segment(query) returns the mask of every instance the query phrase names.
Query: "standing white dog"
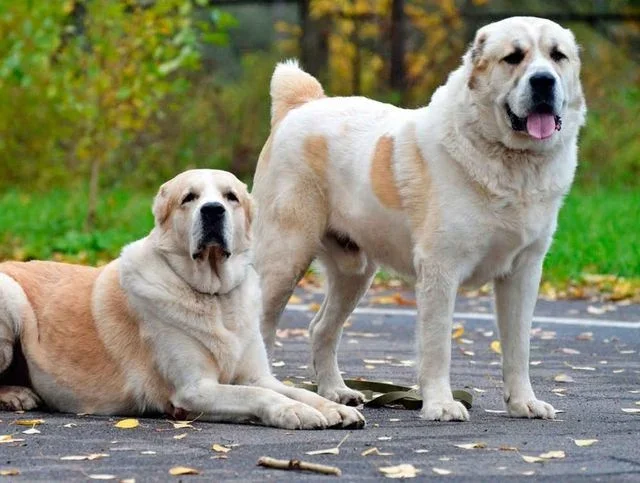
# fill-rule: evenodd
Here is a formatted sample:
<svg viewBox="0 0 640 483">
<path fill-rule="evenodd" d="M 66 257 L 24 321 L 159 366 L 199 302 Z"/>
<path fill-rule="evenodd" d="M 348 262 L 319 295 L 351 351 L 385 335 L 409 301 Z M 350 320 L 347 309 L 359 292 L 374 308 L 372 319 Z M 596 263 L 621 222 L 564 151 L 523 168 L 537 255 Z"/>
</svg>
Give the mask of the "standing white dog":
<svg viewBox="0 0 640 483">
<path fill-rule="evenodd" d="M 319 257 L 327 272 L 327 293 L 321 308 L 311 324 L 313 364 L 318 379 L 319 393 L 330 399 L 346 403 L 360 402 L 363 395 L 344 386 L 335 357 L 343 323 L 367 289 L 379 264 L 417 278 L 419 381 L 424 401 L 422 416 L 430 420 L 468 420 L 467 409 L 453 399 L 450 387 L 451 329 L 455 295 L 459 286 L 495 282 L 497 316 L 503 351 L 504 398 L 510 415 L 518 417 L 554 418 L 555 408 L 535 397 L 529 378 L 529 332 L 541 274 L 542 262 L 551 242 L 563 197 L 570 188 L 577 162 L 577 134 L 585 119 L 586 108 L 579 78 L 580 61 L 573 33 L 546 19 L 517 17 L 490 24 L 479 30 L 459 69 L 452 73 L 425 108 L 410 111 L 360 97 L 326 98 L 319 83 L 292 62 L 278 64 L 271 81 L 272 130 L 260 156 L 252 191 L 260 206 L 255 229 L 257 268 L 262 278 L 264 308 L 262 329 L 268 348 L 273 345 L 277 321 L 294 287 L 314 257 Z"/>
</svg>

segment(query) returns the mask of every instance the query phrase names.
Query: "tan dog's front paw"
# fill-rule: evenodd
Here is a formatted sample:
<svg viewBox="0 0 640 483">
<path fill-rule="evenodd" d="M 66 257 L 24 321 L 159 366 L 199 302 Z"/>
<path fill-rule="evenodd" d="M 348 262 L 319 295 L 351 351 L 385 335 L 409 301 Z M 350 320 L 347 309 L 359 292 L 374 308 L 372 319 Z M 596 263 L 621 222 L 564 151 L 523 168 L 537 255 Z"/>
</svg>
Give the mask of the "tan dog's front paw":
<svg viewBox="0 0 640 483">
<path fill-rule="evenodd" d="M 421 411 L 421 416 L 423 419 L 437 421 L 469 421 L 469 413 L 462 403 L 455 401 L 446 401 L 444 402 L 434 402 L 424 405 Z"/>
<path fill-rule="evenodd" d="M 519 400 L 511 399 L 507 405 L 508 412 L 511 417 L 532 418 L 555 419 L 555 410 L 553 406 L 545 402 L 534 398 L 526 400 Z"/>
<path fill-rule="evenodd" d="M 345 386 L 341 387 L 324 387 L 319 383 L 318 390 L 318 394 L 323 397 L 339 404 L 351 406 L 358 406 L 364 402 L 364 395 L 360 392 L 349 388 Z"/>
<path fill-rule="evenodd" d="M 326 418 L 328 422 L 328 426 L 336 428 L 339 427 L 343 428 L 358 429 L 363 428 L 366 424 L 364 416 L 355 408 L 346 406 L 341 404 L 331 403 L 328 402 L 319 409 Z"/>
<path fill-rule="evenodd" d="M 41 400 L 37 394 L 27 387 L 17 386 L 0 386 L 0 410 L 17 411 L 25 411 L 34 409 L 41 404 Z"/>
<path fill-rule="evenodd" d="M 293 403 L 279 406 L 271 410 L 265 419 L 266 424 L 272 426 L 287 429 L 323 429 L 329 426 L 328 421 L 322 413 L 312 407 L 302 403 L 295 402 Z"/>
</svg>

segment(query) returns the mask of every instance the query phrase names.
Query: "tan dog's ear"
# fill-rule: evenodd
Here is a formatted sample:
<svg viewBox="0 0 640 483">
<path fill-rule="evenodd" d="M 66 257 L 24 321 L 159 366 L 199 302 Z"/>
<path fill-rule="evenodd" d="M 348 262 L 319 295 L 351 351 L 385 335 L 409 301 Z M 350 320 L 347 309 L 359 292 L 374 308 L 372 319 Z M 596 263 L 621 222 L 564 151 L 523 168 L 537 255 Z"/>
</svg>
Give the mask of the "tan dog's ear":
<svg viewBox="0 0 640 483">
<path fill-rule="evenodd" d="M 160 188 L 157 194 L 154 199 L 152 210 L 157 226 L 164 224 L 168 218 L 170 213 L 170 207 L 167 184 L 165 182 Z"/>
<path fill-rule="evenodd" d="M 246 185 L 243 185 L 242 204 L 245 214 L 245 229 L 246 235 L 249 240 L 251 239 L 251 227 L 255 214 L 256 207 L 256 203 L 253 198 L 249 193 Z"/>
<path fill-rule="evenodd" d="M 487 66 L 487 61 L 483 57 L 484 48 L 487 40 L 487 33 L 481 30 L 477 33 L 472 45 L 467 54 L 467 58 L 470 63 L 472 68 L 467 85 L 472 91 L 476 86 L 477 78 L 478 74 L 485 70 Z"/>
</svg>

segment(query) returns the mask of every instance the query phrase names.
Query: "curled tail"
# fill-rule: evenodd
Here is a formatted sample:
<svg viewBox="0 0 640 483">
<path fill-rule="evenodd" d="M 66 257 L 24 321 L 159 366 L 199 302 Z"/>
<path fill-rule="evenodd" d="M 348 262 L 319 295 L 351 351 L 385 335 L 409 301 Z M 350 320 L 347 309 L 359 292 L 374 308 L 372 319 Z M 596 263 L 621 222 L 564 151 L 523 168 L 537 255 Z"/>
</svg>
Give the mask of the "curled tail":
<svg viewBox="0 0 640 483">
<path fill-rule="evenodd" d="M 271 114 L 271 127 L 275 126 L 279 121 L 283 119 L 290 110 L 300 105 L 315 99 L 321 98 L 325 96 L 323 89 L 319 82 L 312 76 L 301 69 L 296 60 L 288 60 L 277 65 L 272 76 L 270 87 L 270 94 L 272 99 Z"/>
</svg>

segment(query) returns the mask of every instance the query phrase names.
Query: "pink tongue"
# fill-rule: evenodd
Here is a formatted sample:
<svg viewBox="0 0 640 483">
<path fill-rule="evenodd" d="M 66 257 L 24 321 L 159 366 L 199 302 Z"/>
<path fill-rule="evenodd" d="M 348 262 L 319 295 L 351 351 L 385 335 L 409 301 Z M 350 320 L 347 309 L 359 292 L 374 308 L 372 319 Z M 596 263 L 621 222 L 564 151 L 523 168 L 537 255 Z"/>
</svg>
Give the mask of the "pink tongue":
<svg viewBox="0 0 640 483">
<path fill-rule="evenodd" d="M 555 130 L 555 116 L 552 114 L 546 114 L 532 113 L 527 118 L 527 131 L 529 135 L 537 139 L 544 139 L 550 137 Z"/>
</svg>

